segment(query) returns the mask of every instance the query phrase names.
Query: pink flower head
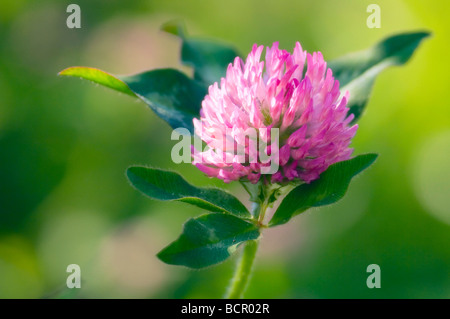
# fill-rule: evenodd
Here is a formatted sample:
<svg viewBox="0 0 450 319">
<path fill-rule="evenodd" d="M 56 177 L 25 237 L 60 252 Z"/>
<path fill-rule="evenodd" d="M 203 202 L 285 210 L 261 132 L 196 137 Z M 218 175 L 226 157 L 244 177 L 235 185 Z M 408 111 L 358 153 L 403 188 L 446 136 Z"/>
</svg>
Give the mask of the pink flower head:
<svg viewBox="0 0 450 319">
<path fill-rule="evenodd" d="M 263 176 L 273 183 L 281 183 L 297 179 L 308 183 L 314 180 L 333 163 L 349 159 L 354 149 L 348 148 L 357 129 L 357 125 L 349 126 L 354 114 L 347 115 L 348 92 L 341 96 L 339 82 L 335 80 L 320 52 L 306 53 L 297 41 L 292 54 L 284 50 L 280 50 L 276 41 L 272 47 L 266 49 L 265 61 L 259 61 L 264 47 L 255 44 L 245 62 L 237 56 L 233 64 L 229 64 L 225 78 L 221 79 L 220 86 L 217 82 L 211 85 L 203 101 L 199 119 L 194 119 L 195 133 L 209 148 L 203 151 L 193 148 L 193 164 L 209 176 L 219 178 L 227 182 L 238 180 L 248 180 L 255 183 Z M 266 141 L 263 151 L 269 156 L 277 151 L 276 158 L 278 162 L 277 171 L 265 176 L 263 170 L 270 164 L 261 160 L 257 151 L 258 141 Z M 277 150 L 272 146 L 273 138 L 271 129 L 278 129 Z M 303 74 L 305 62 L 307 66 Z"/>
</svg>

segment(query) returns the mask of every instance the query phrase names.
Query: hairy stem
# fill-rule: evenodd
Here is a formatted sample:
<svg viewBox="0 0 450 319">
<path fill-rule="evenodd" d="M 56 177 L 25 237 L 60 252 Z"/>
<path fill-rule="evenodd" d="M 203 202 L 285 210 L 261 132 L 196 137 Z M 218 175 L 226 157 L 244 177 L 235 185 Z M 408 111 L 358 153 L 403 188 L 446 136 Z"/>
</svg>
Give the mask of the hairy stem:
<svg viewBox="0 0 450 319">
<path fill-rule="evenodd" d="M 239 261 L 234 275 L 229 288 L 228 292 L 226 296 L 227 299 L 237 299 L 242 298 L 245 290 L 249 281 L 252 269 L 258 246 L 258 240 L 251 240 L 246 243 L 242 255 Z"/>
</svg>

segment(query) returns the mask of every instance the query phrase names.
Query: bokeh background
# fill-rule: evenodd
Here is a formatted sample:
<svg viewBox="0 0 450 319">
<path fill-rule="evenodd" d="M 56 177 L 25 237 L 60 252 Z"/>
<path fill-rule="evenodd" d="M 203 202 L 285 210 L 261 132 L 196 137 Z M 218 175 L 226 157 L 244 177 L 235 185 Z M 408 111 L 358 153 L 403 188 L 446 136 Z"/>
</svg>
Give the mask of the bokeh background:
<svg viewBox="0 0 450 319">
<path fill-rule="evenodd" d="M 434 35 L 422 44 L 406 66 L 387 70 L 378 77 L 368 106 L 353 144 L 356 153 L 375 152 L 381 154 L 376 163 L 352 183 L 347 196 L 339 204 L 307 212 L 297 217 L 289 224 L 267 231 L 264 236 L 247 298 L 450 298 L 450 110 L 448 96 L 450 61 L 448 54 L 450 1 L 375 1 L 381 8 L 381 29 L 369 29 L 366 25 L 368 1 L 358 0 L 297 1 L 237 0 L 220 1 L 180 0 L 163 1 L 77 0 L 82 12 L 82 29 L 67 29 L 66 24 L 68 1 L 17 1 L 0 1 L 0 298 L 78 297 L 82 298 L 214 298 L 222 296 L 233 271 L 235 257 L 220 265 L 199 272 L 163 264 L 154 256 L 160 249 L 177 237 L 185 220 L 201 213 L 200 209 L 179 203 L 163 203 L 144 198 L 128 184 L 124 172 L 128 165 L 142 164 L 177 170 L 196 185 L 224 185 L 205 177 L 189 164 L 177 165 L 170 161 L 170 151 L 175 142 L 170 140 L 171 129 L 142 103 L 115 92 L 78 79 L 57 77 L 57 71 L 72 65 L 94 66 L 116 74 L 128 74 L 154 68 L 173 67 L 192 72 L 178 63 L 180 43 L 175 37 L 158 31 L 161 24 L 171 19 L 183 19 L 192 35 L 220 39 L 233 44 L 245 55 L 254 43 L 268 45 L 278 40 L 281 47 L 291 50 L 297 40 L 309 51 L 320 50 L 328 61 L 349 52 L 367 48 L 388 35 L 407 30 L 430 30 Z M 81 265 L 82 289 L 68 293 L 65 288 L 67 264 Z M 381 289 L 368 289 L 366 266 L 375 263 L 381 266 Z M 245 199 L 240 185 L 225 185 L 230 191 Z"/>
</svg>

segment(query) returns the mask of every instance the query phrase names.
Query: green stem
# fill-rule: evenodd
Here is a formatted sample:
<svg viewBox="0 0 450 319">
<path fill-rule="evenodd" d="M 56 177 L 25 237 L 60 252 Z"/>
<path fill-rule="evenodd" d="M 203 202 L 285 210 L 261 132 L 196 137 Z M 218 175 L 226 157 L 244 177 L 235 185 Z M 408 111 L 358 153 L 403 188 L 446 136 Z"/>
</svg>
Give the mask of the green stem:
<svg viewBox="0 0 450 319">
<path fill-rule="evenodd" d="M 225 298 L 230 299 L 235 299 L 242 298 L 251 276 L 252 269 L 259 243 L 258 240 L 251 240 L 246 242 L 241 256 L 237 264 L 235 272 L 226 294 Z M 252 202 L 251 213 L 254 222 L 261 228 L 261 223 L 265 213 L 266 205 L 266 197 L 264 185 L 260 183 L 255 185 L 244 182 L 241 183 L 250 196 L 250 201 Z"/>
<path fill-rule="evenodd" d="M 243 294 L 247 286 L 256 254 L 258 247 L 258 240 L 251 240 L 246 243 L 241 257 L 236 270 L 226 297 L 228 299 L 238 299 L 243 297 Z"/>
</svg>

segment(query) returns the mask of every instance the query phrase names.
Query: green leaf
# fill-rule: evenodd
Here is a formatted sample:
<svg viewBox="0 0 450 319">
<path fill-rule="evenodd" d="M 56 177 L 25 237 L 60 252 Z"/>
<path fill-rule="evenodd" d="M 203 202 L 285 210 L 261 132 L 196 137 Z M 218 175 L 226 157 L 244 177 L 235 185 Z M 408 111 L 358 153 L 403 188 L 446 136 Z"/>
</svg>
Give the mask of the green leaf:
<svg viewBox="0 0 450 319">
<path fill-rule="evenodd" d="M 132 76 L 120 77 L 138 97 L 146 103 L 157 115 L 168 123 L 173 128 L 183 127 L 193 132 L 193 118 L 199 116 L 202 101 L 207 92 L 205 88 L 179 71 L 172 69 L 159 69 L 150 71 Z"/>
<path fill-rule="evenodd" d="M 119 79 L 115 76 L 106 72 L 95 68 L 87 67 L 70 67 L 63 70 L 58 74 L 62 76 L 67 76 L 78 77 L 82 78 L 115 90 L 132 96 L 136 96 L 133 91 L 132 92 L 125 82 Z"/>
<path fill-rule="evenodd" d="M 161 30 L 184 39 L 185 37 L 186 32 L 187 34 L 185 26 L 182 20 L 180 20 L 176 19 L 176 20 L 169 21 L 165 23 L 161 26 Z"/>
<path fill-rule="evenodd" d="M 286 223 L 293 217 L 312 207 L 324 206 L 336 202 L 344 196 L 346 192 L 350 182 L 353 177 L 371 165 L 376 160 L 377 154 L 364 154 L 349 160 L 336 163 L 330 166 L 325 172 L 321 174 L 320 178 L 308 184 L 302 184 L 293 189 L 283 200 L 269 223 L 270 227 Z"/>
<path fill-rule="evenodd" d="M 170 22 L 162 25 L 162 30 L 180 37 L 182 41 L 181 55 L 181 59 L 184 64 L 193 68 L 194 70 L 194 78 L 202 82 L 208 86 L 216 82 L 220 81 L 220 78 L 225 76 L 227 67 L 239 54 L 235 48 L 227 44 L 207 39 L 200 39 L 186 36 L 185 28 L 178 22 Z"/>
<path fill-rule="evenodd" d="M 192 185 L 187 182 L 178 174 L 174 172 L 167 171 L 151 168 L 134 166 L 127 169 L 127 177 L 135 188 L 150 197 L 158 200 L 167 201 L 175 200 L 189 203 L 214 212 L 227 212 L 243 218 L 250 218 L 251 216 L 246 207 L 234 196 L 222 190 L 215 188 L 199 188 Z"/>
<path fill-rule="evenodd" d="M 406 33 L 397 35 L 387 38 L 376 45 L 367 50 L 346 55 L 333 61 L 328 64 L 332 70 L 335 77 L 340 82 L 341 92 L 349 91 L 350 95 L 347 106 L 351 109 L 349 112 L 355 114 L 354 122 L 360 117 L 366 105 L 372 89 L 376 76 L 382 71 L 388 67 L 396 65 L 402 65 L 408 61 L 422 40 L 431 34 L 428 32 L 418 32 L 414 33 Z"/>
<path fill-rule="evenodd" d="M 193 38 L 183 41 L 182 52 L 182 62 L 185 64 L 194 68 L 194 78 L 208 85 L 212 84 L 215 82 L 220 82 L 220 78 L 225 77 L 228 65 L 233 62 L 235 58 L 239 55 L 235 49 L 224 44 L 202 39 L 191 39 Z"/>
<path fill-rule="evenodd" d="M 189 220 L 184 224 L 183 232 L 178 239 L 165 248 L 157 255 L 159 259 L 166 263 L 176 265 L 183 265 L 192 268 L 201 268 L 213 265 L 221 262 L 227 259 L 236 249 L 237 245 L 245 241 L 257 239 L 260 234 L 258 227 L 250 222 L 241 219 L 232 215 L 217 213 L 209 213 Z"/>
<path fill-rule="evenodd" d="M 60 72 L 59 75 L 80 77 L 108 87 L 120 92 L 139 98 L 147 104 L 157 115 L 168 123 L 173 128 L 183 127 L 193 132 L 193 118 L 198 117 L 202 101 L 207 92 L 204 87 L 177 70 L 171 69 L 158 69 L 130 76 L 116 76 L 97 69 L 85 67 L 72 67 Z"/>
</svg>

